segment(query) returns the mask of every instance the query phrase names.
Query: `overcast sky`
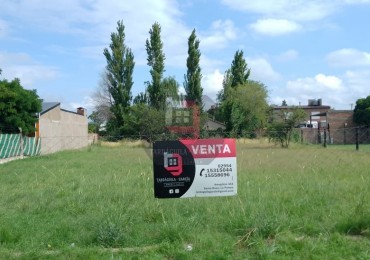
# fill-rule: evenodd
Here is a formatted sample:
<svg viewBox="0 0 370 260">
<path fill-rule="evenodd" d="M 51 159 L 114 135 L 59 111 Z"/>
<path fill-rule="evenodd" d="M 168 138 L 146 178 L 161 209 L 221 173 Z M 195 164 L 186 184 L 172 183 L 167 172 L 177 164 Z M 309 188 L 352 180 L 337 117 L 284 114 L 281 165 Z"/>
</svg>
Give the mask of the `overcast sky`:
<svg viewBox="0 0 370 260">
<path fill-rule="evenodd" d="M 270 104 L 280 104 L 285 99 L 289 105 L 307 104 L 308 99 L 323 98 L 323 104 L 338 109 L 350 109 L 357 99 L 370 95 L 370 39 L 367 27 L 370 23 L 370 0 L 197 0 L 114 0 L 1 0 L 0 15 L 0 67 L 3 72 L 1 77 L 8 79 L 19 78 L 26 89 L 37 89 L 39 96 L 46 101 L 61 101 L 63 109 L 74 109 L 79 106 L 87 107 L 90 113 L 93 109 L 92 94 L 98 86 L 106 64 L 102 50 L 110 44 L 110 32 L 115 32 L 118 19 L 124 21 L 126 36 L 126 45 L 131 48 L 135 56 L 134 85 L 132 91 L 134 96 L 145 89 L 144 82 L 150 80 L 149 68 L 146 63 L 145 41 L 149 36 L 148 32 L 154 22 L 159 22 L 162 28 L 162 40 L 164 44 L 166 76 L 174 76 L 182 87 L 186 71 L 187 39 L 194 27 L 200 42 L 203 93 L 214 99 L 221 88 L 224 73 L 230 66 L 236 50 L 243 50 L 248 65 L 251 69 L 251 79 L 260 81 L 268 87 Z"/>
</svg>

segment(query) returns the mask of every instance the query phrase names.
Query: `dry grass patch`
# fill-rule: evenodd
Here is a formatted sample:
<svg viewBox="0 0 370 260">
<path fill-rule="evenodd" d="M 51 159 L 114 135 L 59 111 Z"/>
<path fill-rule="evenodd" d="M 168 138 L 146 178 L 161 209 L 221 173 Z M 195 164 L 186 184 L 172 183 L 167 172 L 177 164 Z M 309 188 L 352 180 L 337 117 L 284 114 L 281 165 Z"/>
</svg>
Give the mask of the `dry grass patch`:
<svg viewBox="0 0 370 260">
<path fill-rule="evenodd" d="M 151 144 L 145 140 L 127 140 L 125 139 L 117 142 L 101 141 L 100 144 L 101 146 L 106 147 L 111 147 L 109 148 L 118 147 L 126 147 L 137 148 L 135 147 L 143 148 L 147 148 L 151 147 Z"/>
</svg>

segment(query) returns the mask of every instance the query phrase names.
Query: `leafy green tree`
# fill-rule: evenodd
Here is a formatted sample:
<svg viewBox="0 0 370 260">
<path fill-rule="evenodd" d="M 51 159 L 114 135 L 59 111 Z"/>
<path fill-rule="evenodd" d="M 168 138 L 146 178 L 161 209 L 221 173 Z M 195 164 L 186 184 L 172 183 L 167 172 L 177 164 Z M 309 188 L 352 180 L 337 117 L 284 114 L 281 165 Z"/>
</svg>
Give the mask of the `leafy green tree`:
<svg viewBox="0 0 370 260">
<path fill-rule="evenodd" d="M 202 77 L 201 70 L 199 63 L 201 54 L 199 48 L 200 41 L 196 38 L 195 28 L 188 39 L 188 49 L 187 68 L 187 72 L 184 76 L 185 80 L 184 82 L 184 86 L 186 94 L 186 99 L 195 101 L 199 106 L 202 109 L 202 97 L 203 89 L 201 85 L 201 81 Z"/>
<path fill-rule="evenodd" d="M 354 122 L 360 125 L 370 125 L 370 95 L 365 98 L 358 99 L 356 102 L 356 105 L 354 111 Z"/>
<path fill-rule="evenodd" d="M 163 79 L 161 85 L 162 85 L 162 89 L 165 96 L 165 98 L 170 98 L 177 101 L 180 99 L 179 93 L 179 84 L 174 77 L 173 77 L 170 76 Z"/>
<path fill-rule="evenodd" d="M 130 125 L 136 135 L 139 135 L 140 139 L 145 139 L 150 142 L 154 141 L 159 139 L 162 134 L 166 131 L 165 124 L 165 114 L 164 110 L 156 109 L 145 104 L 139 104 L 132 105 L 131 114 L 130 121 L 131 119 Z"/>
<path fill-rule="evenodd" d="M 229 128 L 233 135 L 240 135 L 254 137 L 251 133 L 264 127 L 267 122 L 268 107 L 267 100 L 268 95 L 266 86 L 260 82 L 248 80 L 243 84 L 230 89 L 227 98 L 224 102 L 224 104 L 227 108 L 231 108 L 229 122 L 228 128 Z"/>
<path fill-rule="evenodd" d="M 245 121 L 249 108 L 245 110 L 245 105 L 241 105 L 247 101 L 240 101 L 240 97 L 237 97 L 237 93 L 241 91 L 243 92 L 242 96 L 245 100 L 248 95 L 248 91 L 254 91 L 254 87 L 250 90 L 246 87 L 236 90 L 240 86 L 255 86 L 258 82 L 249 81 L 248 79 L 250 75 L 250 70 L 245 59 L 244 59 L 242 50 L 238 50 L 235 54 L 230 68 L 225 73 L 223 83 L 223 89 L 218 94 L 218 100 L 220 103 L 220 117 L 218 120 L 225 122 L 226 130 L 236 134 L 236 133 L 241 134 L 242 129 L 248 131 L 252 131 L 254 129 L 253 124 L 247 123 L 249 120 Z M 267 89 L 261 83 L 261 89 Z M 265 111 L 265 106 L 261 109 Z M 265 94 L 267 97 L 267 93 L 265 90 Z M 254 96 L 252 92 L 250 96 Z M 244 109 L 240 108 L 244 106 Z"/>
<path fill-rule="evenodd" d="M 101 126 L 103 124 L 107 122 L 106 118 L 102 110 L 95 110 L 97 111 L 93 111 L 88 117 L 91 122 L 88 123 L 89 132 L 98 133 Z"/>
<path fill-rule="evenodd" d="M 147 92 L 141 92 L 134 98 L 133 103 L 134 105 L 139 104 L 148 104 L 149 102 L 149 98 Z"/>
<path fill-rule="evenodd" d="M 15 79 L 10 82 L 6 80 L 0 80 L 0 132 L 11 132 L 18 131 L 18 128 L 21 128 L 23 133 L 27 134 L 31 133 L 35 131 L 35 124 L 37 121 L 37 114 L 42 110 L 41 101 L 38 96 L 36 90 L 27 90 L 22 87 L 19 79 Z"/>
<path fill-rule="evenodd" d="M 242 85 L 247 82 L 248 79 L 250 75 L 250 69 L 249 69 L 246 61 L 243 56 L 243 52 L 242 50 L 238 50 L 235 54 L 231 65 L 230 72 L 231 87 L 234 88 L 239 85 Z"/>
<path fill-rule="evenodd" d="M 135 63 L 134 62 L 134 56 L 130 48 L 125 45 L 125 37 L 123 21 L 117 21 L 117 32 L 111 33 L 110 51 L 106 47 L 103 52 L 107 62 L 106 70 L 107 84 L 107 88 L 112 98 L 111 110 L 114 116 L 114 120 L 109 124 L 114 128 L 120 128 L 124 127 L 126 114 L 128 114 L 132 98 L 131 89 L 133 85 L 133 72 Z"/>
<path fill-rule="evenodd" d="M 288 148 L 295 128 L 299 123 L 305 119 L 307 115 L 301 108 L 295 108 L 290 110 L 281 110 L 279 115 L 275 118 L 273 123 L 268 127 L 267 134 L 270 140 L 274 141 L 276 143 L 280 143 L 283 148 Z"/>
<path fill-rule="evenodd" d="M 152 27 L 149 32 L 150 38 L 146 40 L 146 49 L 148 57 L 147 60 L 147 64 L 151 67 L 150 72 L 152 78 L 151 82 L 148 82 L 148 86 L 147 91 L 149 95 L 149 101 L 150 105 L 158 109 L 164 107 L 166 97 L 161 85 L 164 71 L 164 64 L 165 56 L 163 52 L 163 44 L 161 40 L 161 27 L 157 22 L 152 25 Z"/>
</svg>

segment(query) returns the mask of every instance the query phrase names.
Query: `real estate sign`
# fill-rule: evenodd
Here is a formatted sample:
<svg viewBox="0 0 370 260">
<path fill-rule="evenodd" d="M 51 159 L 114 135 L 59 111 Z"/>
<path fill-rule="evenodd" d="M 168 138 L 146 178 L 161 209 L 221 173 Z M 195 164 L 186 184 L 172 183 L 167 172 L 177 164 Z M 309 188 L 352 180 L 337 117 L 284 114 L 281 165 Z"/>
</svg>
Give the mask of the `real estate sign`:
<svg viewBox="0 0 370 260">
<path fill-rule="evenodd" d="M 160 198 L 174 198 L 197 197 L 220 196 L 232 196 L 237 194 L 237 175 L 236 150 L 235 139 L 198 139 L 171 141 L 163 141 L 155 142 L 153 146 L 154 189 L 155 197 Z"/>
</svg>

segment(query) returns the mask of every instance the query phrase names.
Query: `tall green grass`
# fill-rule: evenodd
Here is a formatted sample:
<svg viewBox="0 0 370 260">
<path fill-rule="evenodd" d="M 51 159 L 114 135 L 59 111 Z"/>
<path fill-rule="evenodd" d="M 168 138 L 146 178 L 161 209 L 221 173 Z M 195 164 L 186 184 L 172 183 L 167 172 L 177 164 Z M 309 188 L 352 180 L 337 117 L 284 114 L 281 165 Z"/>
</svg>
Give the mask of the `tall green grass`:
<svg viewBox="0 0 370 260">
<path fill-rule="evenodd" d="M 154 198 L 152 164 L 144 148 L 93 146 L 87 150 L 63 152 L 43 157 L 14 161 L 0 166 L 0 258 L 9 259 L 69 258 L 74 259 L 128 259 L 230 259 L 323 258 L 327 259 L 370 258 L 370 154 L 368 150 L 359 151 L 330 147 L 326 149 L 316 146 L 294 146 L 290 149 L 252 146 L 248 144 L 238 144 L 238 195 L 233 197 L 198 198 L 158 200 Z"/>
</svg>

